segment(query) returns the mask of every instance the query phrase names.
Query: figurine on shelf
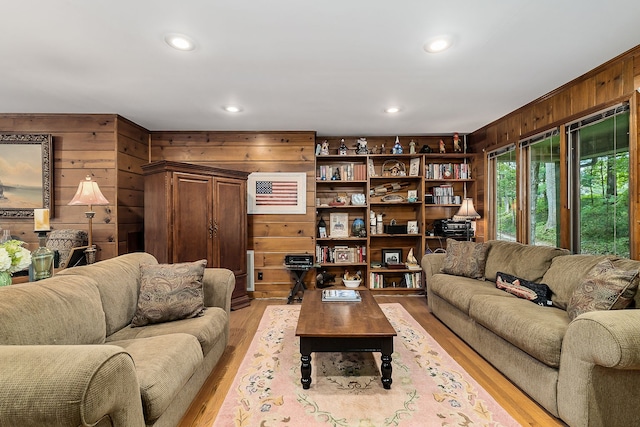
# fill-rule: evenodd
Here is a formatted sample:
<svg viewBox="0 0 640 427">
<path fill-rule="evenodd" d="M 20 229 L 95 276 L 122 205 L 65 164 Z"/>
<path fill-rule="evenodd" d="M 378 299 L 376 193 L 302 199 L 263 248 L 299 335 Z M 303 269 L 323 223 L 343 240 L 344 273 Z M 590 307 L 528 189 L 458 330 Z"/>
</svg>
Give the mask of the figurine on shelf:
<svg viewBox="0 0 640 427">
<path fill-rule="evenodd" d="M 433 151 L 427 144 L 423 145 L 421 149 L 420 148 L 420 153 L 432 153 Z"/>
<path fill-rule="evenodd" d="M 369 154 L 379 154 L 377 145 L 375 146 L 371 149 Z"/>
<path fill-rule="evenodd" d="M 439 145 L 439 153 L 442 154 L 446 153 L 445 144 L 443 140 L 441 139 L 440 138 Z"/>
<path fill-rule="evenodd" d="M 327 140 L 324 140 L 321 145 L 320 154 L 321 155 L 326 156 L 324 155 L 329 155 L 329 145 Z"/>
<path fill-rule="evenodd" d="M 380 154 L 386 154 L 385 150 L 385 146 L 383 142 L 381 145 Z"/>
<path fill-rule="evenodd" d="M 401 145 L 400 144 L 399 139 L 400 138 L 396 137 L 395 143 L 392 149 L 392 154 L 403 154 L 403 149 Z"/>
<path fill-rule="evenodd" d="M 370 152 L 367 148 L 367 142 L 366 138 L 359 138 L 356 142 L 357 146 L 356 150 L 356 154 L 367 154 Z"/>
<path fill-rule="evenodd" d="M 321 144 L 319 143 L 316 144 L 315 155 L 318 156 L 319 156 L 321 152 Z"/>
<path fill-rule="evenodd" d="M 414 140 L 412 138 L 409 143 L 409 147 L 410 151 L 409 152 L 410 154 L 414 154 L 416 153 L 416 149 L 415 148 L 416 144 Z"/>
<path fill-rule="evenodd" d="M 454 152 L 462 152 L 462 148 L 460 144 L 460 140 L 458 132 L 455 132 L 453 136 L 453 146 Z"/>
<path fill-rule="evenodd" d="M 345 143 L 344 139 L 341 139 L 341 144 L 339 148 L 338 153 L 340 155 L 347 155 L 347 151 L 348 149 Z"/>
<path fill-rule="evenodd" d="M 334 170 L 333 177 L 332 175 L 331 180 L 333 180 L 340 181 L 341 179 L 340 171 L 339 168 L 337 168 Z"/>
</svg>

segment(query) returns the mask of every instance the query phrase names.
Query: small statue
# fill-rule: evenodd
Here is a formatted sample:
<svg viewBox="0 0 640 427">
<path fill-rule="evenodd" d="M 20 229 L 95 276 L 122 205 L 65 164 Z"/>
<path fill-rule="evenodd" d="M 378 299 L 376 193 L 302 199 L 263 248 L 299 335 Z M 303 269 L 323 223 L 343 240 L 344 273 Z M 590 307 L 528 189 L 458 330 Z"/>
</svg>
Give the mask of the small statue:
<svg viewBox="0 0 640 427">
<path fill-rule="evenodd" d="M 377 146 L 377 145 L 375 146 L 371 149 L 369 154 L 379 154 L 379 150 Z"/>
<path fill-rule="evenodd" d="M 321 144 L 317 143 L 319 144 L 316 144 L 315 154 L 316 156 L 320 155 L 321 151 Z"/>
<path fill-rule="evenodd" d="M 383 142 L 381 145 L 380 154 L 386 154 L 385 150 L 385 146 Z"/>
<path fill-rule="evenodd" d="M 462 149 L 460 143 L 459 135 L 456 131 L 453 136 L 453 146 L 454 152 L 462 152 Z"/>
<path fill-rule="evenodd" d="M 370 152 L 367 148 L 367 142 L 366 138 L 360 138 L 355 142 L 357 143 L 356 154 L 367 154 Z"/>
<path fill-rule="evenodd" d="M 439 145 L 439 153 L 442 154 L 446 153 L 445 144 L 443 140 L 441 139 L 440 138 Z"/>
<path fill-rule="evenodd" d="M 420 148 L 420 153 L 432 153 L 433 151 L 427 144 L 423 145 L 421 149 Z"/>
<path fill-rule="evenodd" d="M 414 154 L 416 153 L 416 149 L 415 148 L 416 144 L 414 140 L 412 138 L 409 143 L 410 154 Z"/>
<path fill-rule="evenodd" d="M 340 155 L 347 155 L 347 150 L 348 150 L 346 145 L 344 139 L 341 139 L 341 144 L 339 148 L 338 153 Z"/>
<path fill-rule="evenodd" d="M 401 145 L 400 144 L 399 139 L 400 138 L 396 137 L 395 143 L 392 149 L 392 154 L 403 154 L 403 149 Z"/>
<path fill-rule="evenodd" d="M 324 140 L 321 145 L 320 154 L 321 155 L 329 155 L 329 145 L 327 140 Z"/>
</svg>

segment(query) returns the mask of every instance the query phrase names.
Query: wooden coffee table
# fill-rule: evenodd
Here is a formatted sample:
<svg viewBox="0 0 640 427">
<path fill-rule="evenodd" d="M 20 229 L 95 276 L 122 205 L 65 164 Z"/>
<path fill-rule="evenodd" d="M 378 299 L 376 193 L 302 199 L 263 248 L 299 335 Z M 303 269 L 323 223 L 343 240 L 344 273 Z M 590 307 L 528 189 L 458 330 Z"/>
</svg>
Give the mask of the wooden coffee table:
<svg viewBox="0 0 640 427">
<path fill-rule="evenodd" d="M 305 292 L 295 335 L 300 337 L 301 367 L 301 382 L 304 389 L 308 389 L 311 384 L 311 352 L 381 352 L 381 366 L 382 382 L 384 389 L 390 389 L 392 381 L 392 369 L 393 337 L 398 335 L 369 291 L 365 289 L 359 289 L 363 301 L 357 302 L 322 302 L 320 290 L 310 290 Z"/>
</svg>

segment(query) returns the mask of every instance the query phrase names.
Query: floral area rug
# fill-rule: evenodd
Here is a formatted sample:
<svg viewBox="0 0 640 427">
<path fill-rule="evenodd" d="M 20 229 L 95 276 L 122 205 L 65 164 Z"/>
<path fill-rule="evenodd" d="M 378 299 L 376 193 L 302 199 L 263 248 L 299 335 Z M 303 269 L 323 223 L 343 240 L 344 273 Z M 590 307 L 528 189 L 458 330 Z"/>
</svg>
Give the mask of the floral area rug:
<svg viewBox="0 0 640 427">
<path fill-rule="evenodd" d="M 345 427 L 420 426 L 520 426 L 515 420 L 451 358 L 399 303 L 379 305 L 398 334 L 394 341 L 392 385 L 390 390 L 385 390 L 381 384 L 380 353 L 312 353 L 312 381 L 310 389 L 304 390 L 301 385 L 299 340 L 295 333 L 300 306 L 267 306 L 257 331 L 213 425 L 217 427 L 340 426 Z"/>
</svg>

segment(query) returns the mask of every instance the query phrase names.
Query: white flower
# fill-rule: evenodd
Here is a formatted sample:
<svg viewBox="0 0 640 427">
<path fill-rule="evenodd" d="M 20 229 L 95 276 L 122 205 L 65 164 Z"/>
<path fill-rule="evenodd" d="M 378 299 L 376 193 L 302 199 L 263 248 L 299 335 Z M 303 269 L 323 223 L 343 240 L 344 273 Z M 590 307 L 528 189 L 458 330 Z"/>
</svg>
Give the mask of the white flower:
<svg viewBox="0 0 640 427">
<path fill-rule="evenodd" d="M 12 262 L 12 261 L 6 249 L 2 247 L 0 247 L 0 271 L 8 271 L 11 266 Z"/>
<path fill-rule="evenodd" d="M 16 266 L 14 272 L 19 271 L 21 271 L 27 269 L 30 265 L 32 261 L 30 251 L 24 248 L 25 247 L 20 247 L 19 251 L 15 254 L 19 256 L 17 265 Z"/>
</svg>

